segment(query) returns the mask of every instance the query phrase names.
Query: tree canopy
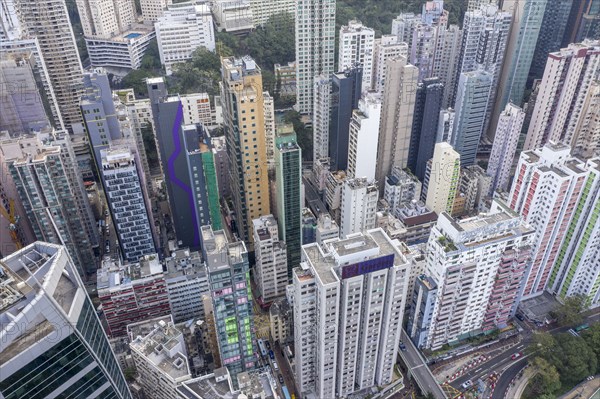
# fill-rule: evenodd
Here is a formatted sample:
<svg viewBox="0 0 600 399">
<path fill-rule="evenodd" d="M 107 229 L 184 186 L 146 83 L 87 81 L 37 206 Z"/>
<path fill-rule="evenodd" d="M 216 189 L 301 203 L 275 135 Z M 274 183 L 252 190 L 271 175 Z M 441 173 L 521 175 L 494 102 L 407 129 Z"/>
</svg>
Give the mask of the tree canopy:
<svg viewBox="0 0 600 399">
<path fill-rule="evenodd" d="M 529 384 L 526 397 L 533 398 L 538 398 L 544 395 L 553 395 L 570 389 L 582 381 L 588 376 L 596 374 L 600 369 L 600 324 L 594 324 L 586 331 L 582 332 L 580 337 L 566 333 L 558 334 L 554 336 L 548 333 L 536 333 L 528 350 L 531 355 L 530 364 L 538 373 Z"/>
<path fill-rule="evenodd" d="M 585 307 L 586 298 L 582 295 L 575 295 L 564 299 L 564 302 L 551 312 L 551 316 L 556 319 L 560 326 L 574 326 L 581 323 L 583 321 L 583 317 L 581 313 Z"/>
</svg>

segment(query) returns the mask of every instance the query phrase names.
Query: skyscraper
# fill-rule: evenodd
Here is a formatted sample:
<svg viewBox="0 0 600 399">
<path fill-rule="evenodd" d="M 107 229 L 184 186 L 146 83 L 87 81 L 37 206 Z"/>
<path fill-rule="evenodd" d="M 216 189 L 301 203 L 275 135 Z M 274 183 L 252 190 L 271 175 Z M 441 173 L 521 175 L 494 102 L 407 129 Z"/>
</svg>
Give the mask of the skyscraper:
<svg viewBox="0 0 600 399">
<path fill-rule="evenodd" d="M 592 39 L 600 39 L 600 2 L 597 0 L 588 0 L 580 3 L 584 6 L 580 9 L 582 12 L 580 23 L 576 25 L 578 29 L 575 39 L 569 42 L 579 42 L 587 38 Z M 566 26 L 570 28 L 570 25 Z M 564 39 L 562 43 L 565 43 Z"/>
<path fill-rule="evenodd" d="M 475 163 L 479 144 L 485 125 L 489 109 L 488 104 L 490 100 L 492 77 L 490 73 L 479 70 L 474 72 L 462 73 L 459 80 L 455 107 L 455 116 L 451 141 L 450 141 L 455 150 L 461 155 L 461 166 L 469 166 Z"/>
<path fill-rule="evenodd" d="M 297 98 L 296 109 L 303 114 L 311 114 L 313 110 L 313 88 L 314 78 L 319 75 L 330 76 L 334 71 L 335 37 L 335 22 L 336 0 L 298 0 L 296 6 L 295 35 L 296 59 Z"/>
<path fill-rule="evenodd" d="M 230 165 L 231 190 L 233 195 L 234 209 L 236 213 L 237 231 L 241 239 L 252 243 L 252 220 L 264 215 L 270 214 L 270 208 L 266 156 L 266 141 L 264 129 L 264 108 L 261 70 L 251 57 L 245 57 L 241 59 L 229 58 L 222 59 L 222 91 L 224 126 Z"/>
<path fill-rule="evenodd" d="M 446 63 L 455 63 L 455 60 L 448 59 L 444 48 L 449 14 L 448 11 L 443 9 L 443 0 L 432 0 L 425 2 L 422 6 L 422 11 L 420 17 L 414 17 L 417 21 L 410 23 L 407 27 L 409 31 L 403 32 L 411 36 L 409 48 L 409 62 L 419 68 L 419 80 L 430 77 L 434 77 L 433 72 L 434 70 L 444 69 L 450 65 Z M 446 76 L 438 76 L 445 80 Z"/>
<path fill-rule="evenodd" d="M 435 57 L 433 63 L 431 77 L 438 77 L 444 86 L 444 92 L 443 107 L 448 108 L 453 106 L 452 102 L 457 78 L 457 60 L 460 56 L 461 43 L 462 37 L 462 31 L 458 25 L 449 25 L 447 29 L 438 32 L 438 39 L 436 44 Z"/>
<path fill-rule="evenodd" d="M 340 28 L 338 58 L 337 71 L 345 71 L 359 65 L 362 67 L 362 91 L 365 92 L 371 89 L 373 76 L 374 46 L 375 34 L 374 30 L 363 25 L 360 21 L 353 20 Z"/>
<path fill-rule="evenodd" d="M 152 104 L 154 123 L 160 158 L 165 177 L 168 195 L 176 236 L 182 242 L 182 246 L 194 249 L 200 248 L 200 227 L 211 223 L 211 208 L 214 212 L 214 194 L 212 199 L 213 205 L 209 202 L 209 190 L 215 191 L 211 181 L 206 178 L 203 166 L 203 152 L 200 146 L 200 139 L 205 132 L 196 125 L 184 125 L 183 120 L 183 107 L 179 96 L 168 96 L 162 78 L 147 79 L 149 97 Z"/>
<path fill-rule="evenodd" d="M 579 213 L 578 206 L 584 205 L 580 197 L 589 174 L 580 164 L 578 160 L 570 157 L 570 147 L 550 142 L 540 149 L 522 152 L 519 161 L 509 197 L 509 204 L 535 231 L 531 243 L 533 258 L 532 268 L 526 273 L 522 297 L 528 298 L 542 294 L 547 287 L 562 241 L 567 235 L 567 229 L 575 211 Z"/>
<path fill-rule="evenodd" d="M 385 79 L 387 74 L 386 68 L 388 59 L 399 56 L 408 57 L 408 47 L 406 43 L 399 40 L 398 35 L 384 35 L 374 41 L 374 52 L 372 85 L 372 89 L 378 93 L 382 94 L 384 90 Z"/>
<path fill-rule="evenodd" d="M 452 208 L 458 187 L 460 175 L 460 155 L 453 149 L 451 145 L 445 142 L 442 142 L 435 145 L 429 176 L 424 179 L 428 181 L 426 196 L 426 204 L 428 208 L 439 214 L 444 211 L 450 213 Z"/>
<path fill-rule="evenodd" d="M 443 211 L 440 215 L 427 244 L 426 270 L 425 274 L 432 278 L 437 290 L 431 318 L 414 319 L 410 321 L 414 329 L 428 331 L 423 347 L 435 350 L 448 343 L 454 343 L 467 337 L 506 326 L 509 318 L 514 315 L 519 297 L 519 290 L 523 274 L 529 265 L 531 258 L 531 249 L 529 245 L 533 230 L 522 221 L 518 215 L 501 202 L 494 202 L 490 214 L 482 214 L 468 219 L 456 220 Z"/>
<path fill-rule="evenodd" d="M 82 78 L 82 67 L 66 5 L 65 0 L 52 0 L 42 3 L 30 0 L 14 2 L 20 22 L 22 35 L 26 37 L 33 37 L 37 38 L 55 96 L 66 128 L 71 129 L 71 126 L 82 122 L 81 115 L 78 106 L 82 88 L 81 82 Z"/>
<path fill-rule="evenodd" d="M 353 111 L 349 127 L 348 165 L 347 170 L 348 176 L 352 178 L 366 178 L 368 182 L 374 182 L 375 178 L 376 163 L 373 160 L 373 155 L 377 153 L 377 148 L 381 110 L 381 98 L 378 94 L 372 93 L 368 93 L 359 100 L 358 108 Z"/>
<path fill-rule="evenodd" d="M 25 99 L 30 101 L 38 95 L 43 99 L 38 105 L 43 106 L 47 117 L 54 128 L 60 130 L 64 129 L 64 126 L 58 103 L 42 53 L 39 43 L 38 38 L 19 39 L 17 40 L 0 40 L 0 57 L 6 61 L 14 60 L 18 67 L 30 68 L 34 78 L 38 85 L 35 89 L 26 82 L 32 82 L 28 72 L 19 76 L 4 72 L 6 65 L 2 68 L 7 90 L 3 91 L 2 107 L 3 111 L 2 124 L 6 123 L 6 119 L 10 120 L 11 113 L 22 119 L 23 114 L 18 104 Z M 32 90 L 26 98 L 14 98 L 21 95 L 23 91 L 27 91 L 27 86 Z M 5 103 L 8 97 L 13 97 L 14 105 L 9 105 Z M 25 121 L 33 116 L 28 112 Z M 13 112 L 9 111 L 12 107 L 16 108 Z M 11 7 L 10 3 L 6 3 L 6 7 Z M 6 2 L 0 3 L 4 7 Z M 2 130 L 6 129 L 3 125 Z M 7 14 L 3 13 L 2 17 Z"/>
<path fill-rule="evenodd" d="M 490 131 L 495 131 L 499 116 L 509 101 L 518 106 L 522 106 L 527 81 L 539 35 L 545 10 L 548 0 L 505 0 L 502 4 L 502 10 L 512 14 L 512 22 L 505 55 L 496 96 L 494 110 L 489 127 Z"/>
<path fill-rule="evenodd" d="M 559 50 L 563 47 L 562 43 L 566 33 L 572 8 L 577 8 L 579 1 L 575 0 L 550 0 L 547 5 L 544 14 L 530 72 L 530 77 L 534 79 L 540 79 L 543 75 L 547 57 L 548 54 Z"/>
<path fill-rule="evenodd" d="M 600 9 L 598 0 L 583 0 L 573 2 L 573 4 L 566 27 L 561 47 L 565 47 L 569 44 L 583 41 L 585 38 L 600 39 Z"/>
<path fill-rule="evenodd" d="M 412 127 L 407 166 L 422 182 L 424 178 L 427 161 L 432 158 L 437 136 L 437 132 L 439 117 L 444 97 L 444 87 L 439 78 L 428 78 L 419 83 L 417 87 Z"/>
<path fill-rule="evenodd" d="M 330 167 L 332 171 L 347 169 L 348 163 L 349 126 L 352 115 L 352 111 L 358 107 L 358 102 L 361 96 L 362 67 L 356 66 L 349 70 L 331 75 L 330 113 L 329 132 L 328 148 L 329 146 Z"/>
<path fill-rule="evenodd" d="M 248 257 L 248 253 L 243 241 L 229 243 L 224 230 L 214 231 L 208 226 L 202 226 L 202 239 L 203 257 L 207 263 L 218 345 L 222 365 L 228 368 L 233 377 L 243 371 L 254 368 L 256 360 L 253 331 L 254 325 L 253 319 L 252 302 Z"/>
<path fill-rule="evenodd" d="M 11 399 L 42 396 L 47 397 L 68 395 L 85 398 L 95 395 L 123 399 L 128 399 L 132 397 L 96 312 L 75 266 L 65 247 L 38 241 L 3 259 L 0 268 L 0 276 L 3 305 L 1 311 L 3 344 L 0 351 L 3 361 L 0 367 L 0 389 L 4 398 Z"/>
<path fill-rule="evenodd" d="M 302 154 L 292 125 L 279 125 L 277 129 L 275 140 L 275 169 L 277 193 L 277 216 L 280 238 L 286 243 L 287 247 L 288 279 L 291 279 L 291 270 L 300 263 L 302 202 L 301 194 L 302 176 Z"/>
<path fill-rule="evenodd" d="M 42 97 L 45 93 L 38 89 L 36 81 L 41 81 L 40 70 L 34 70 L 36 63 L 36 57 L 34 52 L 25 50 L 20 52 L 1 52 L 0 65 L 0 85 L 3 89 L 0 98 L 0 130 L 6 130 L 13 136 L 43 130 L 51 127 Z"/>
<path fill-rule="evenodd" d="M 407 43 L 409 51 L 412 48 L 413 34 L 416 25 L 419 23 L 421 19 L 420 15 L 416 15 L 413 13 L 401 13 L 392 21 L 391 34 L 397 36 L 399 42 Z"/>
<path fill-rule="evenodd" d="M 84 90 L 79 104 L 84 121 L 87 135 L 95 163 L 95 168 L 98 173 L 102 170 L 102 162 L 101 151 L 109 148 L 110 144 L 114 141 L 119 140 L 123 135 L 117 114 L 110 87 L 108 76 L 105 74 L 93 71 L 83 75 L 83 86 Z"/>
<path fill-rule="evenodd" d="M 487 174 L 492 177 L 492 181 L 489 194 L 491 195 L 498 189 L 505 191 L 507 190 L 518 142 L 525 117 L 525 113 L 521 108 L 509 103 L 500 117 L 497 127 L 487 169 Z"/>
<path fill-rule="evenodd" d="M 320 75 L 314 79 L 314 96 L 312 120 L 313 126 L 313 161 L 316 163 L 325 158 L 329 158 L 329 142 L 331 110 L 331 98 L 332 82 L 330 76 Z"/>
<path fill-rule="evenodd" d="M 578 122 L 574 129 L 575 135 L 572 142 L 573 144 L 572 151 L 573 155 L 585 158 L 600 156 L 600 81 L 595 81 L 590 84 L 589 89 L 585 97 L 582 111 Z"/>
<path fill-rule="evenodd" d="M 341 191 L 341 197 L 340 236 L 345 237 L 349 234 L 360 232 L 376 227 L 377 204 L 379 193 L 376 185 L 370 183 L 364 178 L 347 178 L 343 183 Z"/>
<path fill-rule="evenodd" d="M 3 159 L 7 162 L 10 175 L 36 237 L 53 243 L 66 245 L 74 263 L 82 275 L 94 272 L 96 268 L 96 262 L 92 248 L 98 245 L 97 231 L 93 226 L 90 206 L 81 182 L 73 152 L 69 150 L 69 138 L 56 136 L 47 144 L 42 143 L 39 137 L 25 137 L 2 145 Z"/>
<path fill-rule="evenodd" d="M 297 388 L 303 395 L 311 393 L 320 398 L 346 397 L 356 391 L 391 382 L 401 331 L 409 273 L 409 264 L 397 245 L 380 229 L 373 229 L 323 244 L 313 243 L 302 247 L 304 263 L 295 269 L 293 278 L 294 336 Z"/>
<path fill-rule="evenodd" d="M 287 251 L 285 242 L 279 239 L 279 234 L 276 219 L 271 215 L 262 216 L 258 219 L 253 220 L 253 229 L 255 248 L 256 263 L 254 277 L 257 287 L 261 295 L 260 302 L 265 305 L 271 302 L 278 297 L 285 295 L 289 279 L 288 274 Z"/>
<path fill-rule="evenodd" d="M 418 68 L 408 64 L 405 57 L 399 56 L 387 60 L 386 73 L 386 78 L 382 103 L 385 104 L 382 110 L 377 153 L 377 161 L 375 178 L 378 183 L 380 192 L 382 192 L 385 177 L 389 175 L 393 166 L 407 167 L 415 101 L 419 72 Z"/>
<path fill-rule="evenodd" d="M 427 342 L 429 325 L 430 327 L 433 315 L 433 311 L 437 297 L 437 286 L 434 280 L 430 277 L 423 274 L 417 276 L 413 290 L 407 293 L 411 301 L 409 313 L 408 317 L 407 332 L 414 344 L 419 348 L 423 348 Z"/>
<path fill-rule="evenodd" d="M 134 157 L 128 148 L 116 148 L 101 151 L 101 160 L 102 166 L 101 175 L 108 204 L 113 216 L 113 223 L 116 229 L 123 257 L 130 262 L 137 262 L 139 258 L 145 255 L 156 253 L 151 224 L 152 218 L 147 208 L 142 185 L 140 177 L 142 173 Z"/>
<path fill-rule="evenodd" d="M 600 41 L 585 41 L 578 44 L 571 44 L 566 48 L 548 55 L 544 76 L 540 85 L 526 139 L 524 149 L 529 150 L 538 148 L 550 141 L 556 142 L 560 141 L 570 146 L 574 144 L 573 139 L 578 134 L 575 130 L 583 115 L 584 100 L 590 91 L 590 86 L 594 80 L 597 80 L 600 73 Z"/>
<path fill-rule="evenodd" d="M 582 295 L 587 298 L 586 306 L 595 307 L 600 303 L 600 256 L 598 256 L 598 240 L 600 236 L 600 178 L 600 159 L 596 158 L 587 162 L 583 167 L 589 171 L 582 194 L 577 203 L 577 211 L 569 223 L 568 232 L 562 244 L 548 283 L 548 290 L 563 300 L 569 296 Z"/>
<path fill-rule="evenodd" d="M 487 132 L 491 117 L 493 113 L 497 88 L 500 82 L 500 76 L 510 32 L 512 17 L 510 12 L 502 11 L 494 4 L 487 4 L 476 10 L 466 12 L 464 19 L 461 48 L 459 55 L 456 82 L 457 86 L 448 88 L 453 94 L 452 98 L 456 99 L 461 74 L 481 70 L 489 73 L 491 77 L 490 99 L 487 106 L 486 115 L 483 131 Z"/>
</svg>

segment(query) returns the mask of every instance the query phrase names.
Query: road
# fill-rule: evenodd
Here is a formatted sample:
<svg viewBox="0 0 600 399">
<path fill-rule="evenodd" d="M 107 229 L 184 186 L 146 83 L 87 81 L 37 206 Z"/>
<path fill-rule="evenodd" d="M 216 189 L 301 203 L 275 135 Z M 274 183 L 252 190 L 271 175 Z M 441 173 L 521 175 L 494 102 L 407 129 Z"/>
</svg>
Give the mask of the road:
<svg viewBox="0 0 600 399">
<path fill-rule="evenodd" d="M 448 398 L 441 388 L 425 362 L 425 361 L 404 330 L 402 330 L 401 338 L 407 349 L 399 352 L 410 373 L 413 377 L 417 384 L 425 394 L 428 392 L 432 393 L 436 399 L 443 399 Z"/>
<path fill-rule="evenodd" d="M 508 389 L 511 382 L 516 376 L 525 366 L 528 360 L 527 358 L 522 358 L 510 366 L 501 376 L 497 384 L 491 399 L 504 399 L 505 394 Z"/>
<path fill-rule="evenodd" d="M 524 368 L 527 363 L 527 358 L 523 358 L 508 367 L 501 375 L 499 379 L 495 390 L 492 399 L 503 399 L 510 383 L 517 374 Z M 586 317 L 585 322 L 589 324 L 600 322 L 600 313 Z M 563 333 L 570 329 L 568 326 L 566 327 L 559 327 L 551 329 L 547 331 L 553 335 Z M 524 345 L 528 345 L 531 341 L 532 334 L 522 341 Z M 500 363 L 496 368 L 496 371 L 501 371 Z M 496 361 L 496 359 L 492 359 L 492 361 Z"/>
<path fill-rule="evenodd" d="M 453 381 L 450 385 L 459 390 L 462 390 L 460 386 L 468 380 L 470 380 L 474 383 L 480 378 L 484 380 L 494 371 L 499 371 L 507 367 L 509 367 L 514 363 L 521 360 L 521 357 L 517 360 L 511 358 L 515 353 L 524 351 L 527 345 L 524 341 L 519 344 L 503 351 L 498 355 L 487 361 L 481 364 L 474 369 Z"/>
</svg>

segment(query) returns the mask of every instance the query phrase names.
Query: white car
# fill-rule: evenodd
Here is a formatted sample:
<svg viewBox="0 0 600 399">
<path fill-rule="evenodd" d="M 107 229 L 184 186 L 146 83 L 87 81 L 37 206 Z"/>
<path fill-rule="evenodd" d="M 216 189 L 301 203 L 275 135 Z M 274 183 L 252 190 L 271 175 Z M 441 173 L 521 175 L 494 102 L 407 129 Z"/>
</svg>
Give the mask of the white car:
<svg viewBox="0 0 600 399">
<path fill-rule="evenodd" d="M 473 384 L 471 380 L 468 380 L 462 384 L 461 387 L 464 389 L 466 389 L 472 386 Z"/>
</svg>

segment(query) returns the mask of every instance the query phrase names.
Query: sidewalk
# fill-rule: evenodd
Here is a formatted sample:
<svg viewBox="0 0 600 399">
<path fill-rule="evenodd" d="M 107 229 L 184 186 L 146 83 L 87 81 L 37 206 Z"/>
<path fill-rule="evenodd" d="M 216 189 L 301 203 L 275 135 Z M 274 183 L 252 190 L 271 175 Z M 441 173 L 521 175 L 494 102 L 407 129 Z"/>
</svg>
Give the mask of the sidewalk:
<svg viewBox="0 0 600 399">
<path fill-rule="evenodd" d="M 600 375 L 596 375 L 595 378 L 590 381 L 585 381 L 581 383 L 564 395 L 559 398 L 561 399 L 585 399 L 592 398 L 594 393 L 600 389 Z M 600 397 L 600 394 L 597 395 Z"/>
</svg>

